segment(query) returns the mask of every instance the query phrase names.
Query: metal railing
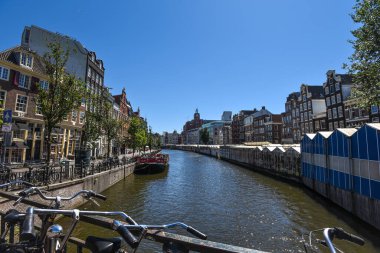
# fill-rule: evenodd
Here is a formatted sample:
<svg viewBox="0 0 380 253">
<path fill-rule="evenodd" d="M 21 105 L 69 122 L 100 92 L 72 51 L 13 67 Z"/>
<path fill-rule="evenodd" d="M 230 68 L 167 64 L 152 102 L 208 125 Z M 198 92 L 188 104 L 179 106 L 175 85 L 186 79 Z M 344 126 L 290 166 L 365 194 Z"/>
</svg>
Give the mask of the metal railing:
<svg viewBox="0 0 380 253">
<path fill-rule="evenodd" d="M 38 186 L 47 185 L 55 183 L 60 183 L 65 181 L 72 180 L 79 178 L 82 178 L 87 176 L 121 167 L 135 162 L 135 158 L 128 158 L 124 157 L 121 159 L 106 159 L 99 161 L 93 162 L 87 165 L 83 162 L 79 165 L 62 164 L 58 166 L 49 166 L 43 165 L 38 167 L 34 167 L 30 166 L 20 171 L 16 171 L 10 168 L 4 167 L 0 169 L 0 184 L 13 180 L 21 180 L 29 182 L 34 184 Z"/>
</svg>

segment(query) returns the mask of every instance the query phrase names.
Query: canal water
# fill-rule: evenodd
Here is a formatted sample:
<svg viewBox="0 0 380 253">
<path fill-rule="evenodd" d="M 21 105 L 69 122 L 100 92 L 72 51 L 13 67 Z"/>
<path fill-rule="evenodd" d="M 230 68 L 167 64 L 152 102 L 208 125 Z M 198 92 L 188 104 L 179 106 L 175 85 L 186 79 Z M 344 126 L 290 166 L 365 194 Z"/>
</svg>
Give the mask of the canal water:
<svg viewBox="0 0 380 253">
<path fill-rule="evenodd" d="M 132 175 L 104 192 L 109 198 L 98 207 L 91 203 L 86 204 L 80 209 L 97 210 L 121 210 L 132 216 L 137 222 L 147 224 L 163 224 L 181 220 L 207 234 L 209 240 L 272 252 L 304 252 L 301 240 L 301 234 L 317 228 L 339 226 L 352 233 L 362 236 L 366 241 L 364 248 L 347 242 L 337 244 L 346 252 L 380 252 L 380 233 L 329 202 L 322 199 L 317 195 L 302 187 L 279 181 L 238 166 L 206 156 L 190 152 L 167 150 L 162 151 L 170 155 L 170 165 L 168 170 L 163 173 L 154 175 Z M 81 222 L 75 233 L 80 239 L 88 235 L 112 236 L 111 231 Z M 160 247 L 155 243 L 144 241 L 137 252 L 160 252 Z"/>
</svg>

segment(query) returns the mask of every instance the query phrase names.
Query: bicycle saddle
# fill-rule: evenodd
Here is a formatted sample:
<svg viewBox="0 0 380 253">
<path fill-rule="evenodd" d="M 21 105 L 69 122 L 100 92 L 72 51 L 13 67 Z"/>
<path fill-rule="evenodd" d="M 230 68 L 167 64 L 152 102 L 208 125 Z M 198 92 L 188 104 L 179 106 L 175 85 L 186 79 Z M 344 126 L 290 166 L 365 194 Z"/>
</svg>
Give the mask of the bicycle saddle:
<svg viewBox="0 0 380 253">
<path fill-rule="evenodd" d="M 25 215 L 25 213 L 21 213 L 18 211 L 14 209 L 8 210 L 4 218 L 4 221 L 12 224 L 16 224 L 15 223 L 24 221 Z"/>
<path fill-rule="evenodd" d="M 94 253 L 113 253 L 117 252 L 120 248 L 121 247 L 122 239 L 118 237 L 110 238 L 102 238 L 93 236 L 89 236 L 86 238 L 85 245 Z"/>
</svg>

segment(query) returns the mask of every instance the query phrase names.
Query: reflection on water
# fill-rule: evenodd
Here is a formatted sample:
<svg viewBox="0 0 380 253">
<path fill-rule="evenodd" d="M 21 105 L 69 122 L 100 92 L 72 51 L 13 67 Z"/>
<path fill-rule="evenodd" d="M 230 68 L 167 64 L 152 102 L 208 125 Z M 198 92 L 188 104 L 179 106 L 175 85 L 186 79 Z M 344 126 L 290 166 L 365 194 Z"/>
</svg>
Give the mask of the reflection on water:
<svg viewBox="0 0 380 253">
<path fill-rule="evenodd" d="M 158 224 L 182 221 L 193 226 L 208 235 L 209 240 L 268 251 L 279 252 L 303 252 L 303 247 L 300 241 L 300 235 L 311 230 L 327 226 L 339 226 L 350 232 L 360 235 L 366 239 L 366 247 L 361 247 L 348 243 L 338 245 L 347 252 L 380 252 L 380 234 L 344 211 L 303 188 L 279 181 L 226 162 L 198 154 L 187 152 L 167 150 L 163 152 L 170 154 L 170 168 L 163 173 L 152 175 L 132 175 L 104 192 L 108 197 L 107 201 L 103 202 L 100 208 L 90 203 L 81 207 L 82 209 L 113 210 L 122 210 L 132 216 L 137 222 L 147 224 Z M 76 236 L 83 238 L 88 235 L 111 236 L 110 231 L 82 223 L 76 231 Z M 144 243 L 138 251 L 143 252 L 159 251 L 160 247 L 153 243 Z"/>
</svg>

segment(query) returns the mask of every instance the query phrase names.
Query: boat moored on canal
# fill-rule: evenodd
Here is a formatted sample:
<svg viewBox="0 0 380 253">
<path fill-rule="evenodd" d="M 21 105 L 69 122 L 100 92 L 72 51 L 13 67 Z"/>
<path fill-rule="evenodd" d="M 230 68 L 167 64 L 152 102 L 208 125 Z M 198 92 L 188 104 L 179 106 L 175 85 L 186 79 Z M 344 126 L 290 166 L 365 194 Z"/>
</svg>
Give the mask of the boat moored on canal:
<svg viewBox="0 0 380 253">
<path fill-rule="evenodd" d="M 168 167 L 169 155 L 165 154 L 157 153 L 155 154 L 151 154 L 144 156 L 142 156 L 137 158 L 135 167 L 134 172 L 136 174 L 153 174 L 162 172 Z"/>
</svg>

